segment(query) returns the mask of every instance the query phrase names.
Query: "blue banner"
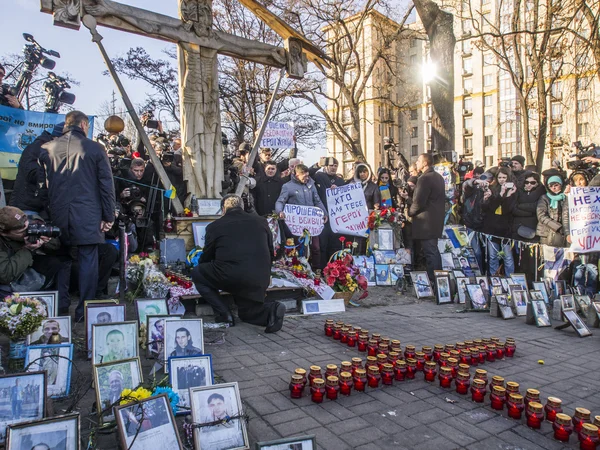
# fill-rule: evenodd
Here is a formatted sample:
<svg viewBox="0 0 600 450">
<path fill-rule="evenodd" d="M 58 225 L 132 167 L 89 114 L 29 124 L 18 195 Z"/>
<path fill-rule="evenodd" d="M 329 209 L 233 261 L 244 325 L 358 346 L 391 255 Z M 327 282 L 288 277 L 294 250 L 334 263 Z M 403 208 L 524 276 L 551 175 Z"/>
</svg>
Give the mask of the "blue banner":
<svg viewBox="0 0 600 450">
<path fill-rule="evenodd" d="M 10 179 L 14 180 L 16 176 L 18 164 L 22 151 L 38 137 L 44 130 L 50 133 L 52 133 L 55 124 L 64 122 L 65 118 L 65 114 L 57 114 L 17 109 L 5 106 L 0 106 L 0 173 L 3 179 Z M 90 127 L 88 137 L 91 139 L 93 135 L 93 129 L 94 117 L 89 115 L 90 123 Z"/>
</svg>

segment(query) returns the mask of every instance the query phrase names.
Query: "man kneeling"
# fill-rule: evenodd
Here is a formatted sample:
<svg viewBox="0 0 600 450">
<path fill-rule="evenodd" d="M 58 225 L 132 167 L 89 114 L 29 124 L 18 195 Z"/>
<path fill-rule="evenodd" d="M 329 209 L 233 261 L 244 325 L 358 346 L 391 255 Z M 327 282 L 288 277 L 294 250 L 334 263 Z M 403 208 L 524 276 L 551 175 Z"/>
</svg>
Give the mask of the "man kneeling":
<svg viewBox="0 0 600 450">
<path fill-rule="evenodd" d="M 223 216 L 206 227 L 205 246 L 198 265 L 192 272 L 192 277 L 198 291 L 216 313 L 216 322 L 234 324 L 233 318 L 229 309 L 220 298 L 219 290 L 226 291 L 232 295 L 237 306 L 240 319 L 249 323 L 266 327 L 265 333 L 279 332 L 283 324 L 285 306 L 279 302 L 265 302 L 266 291 L 269 285 L 272 261 L 274 256 L 272 238 L 267 222 L 264 218 L 244 212 L 242 198 L 232 194 L 224 197 L 221 201 Z"/>
</svg>

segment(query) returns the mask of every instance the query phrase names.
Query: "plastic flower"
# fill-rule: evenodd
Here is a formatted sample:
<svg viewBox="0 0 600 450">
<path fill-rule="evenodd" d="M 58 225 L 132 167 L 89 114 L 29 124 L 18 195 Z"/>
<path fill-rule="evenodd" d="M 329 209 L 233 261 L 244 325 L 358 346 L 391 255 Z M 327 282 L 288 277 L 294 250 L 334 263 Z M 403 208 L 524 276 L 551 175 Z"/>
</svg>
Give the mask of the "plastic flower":
<svg viewBox="0 0 600 450">
<path fill-rule="evenodd" d="M 159 386 L 154 389 L 152 396 L 154 397 L 163 394 L 167 394 L 171 408 L 174 414 L 178 412 L 178 405 L 180 398 L 178 394 L 170 387 L 163 387 Z"/>
<path fill-rule="evenodd" d="M 137 389 L 133 390 L 129 389 L 125 389 L 122 391 L 120 396 L 121 398 L 120 404 L 122 405 L 134 402 L 143 400 L 150 397 L 152 394 L 152 392 L 142 387 L 138 387 Z"/>
</svg>

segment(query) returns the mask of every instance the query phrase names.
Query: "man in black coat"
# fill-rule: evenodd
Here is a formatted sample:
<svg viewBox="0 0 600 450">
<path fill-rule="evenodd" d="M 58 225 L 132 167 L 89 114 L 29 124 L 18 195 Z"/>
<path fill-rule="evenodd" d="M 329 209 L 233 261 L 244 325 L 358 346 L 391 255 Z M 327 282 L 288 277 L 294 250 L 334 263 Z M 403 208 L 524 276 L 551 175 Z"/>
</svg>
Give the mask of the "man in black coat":
<svg viewBox="0 0 600 450">
<path fill-rule="evenodd" d="M 255 207 L 258 215 L 265 217 L 264 216 L 274 213 L 275 208 L 275 204 L 281 192 L 283 184 L 280 174 L 277 169 L 277 164 L 273 161 L 267 161 L 264 166 L 264 174 L 256 178 L 256 186 L 252 189 L 255 197 Z"/>
<path fill-rule="evenodd" d="M 265 333 L 279 332 L 283 324 L 285 306 L 278 302 L 265 303 L 266 291 L 270 283 L 271 266 L 274 254 L 271 232 L 265 219 L 253 214 L 249 214 L 243 211 L 243 200 L 236 194 L 225 195 L 221 202 L 223 217 L 206 226 L 205 245 L 199 264 L 192 272 L 192 277 L 199 293 L 213 308 L 216 314 L 215 322 L 235 324 L 229 309 L 220 298 L 219 289 L 231 293 L 237 306 L 240 319 L 249 323 L 266 327 Z"/>
<path fill-rule="evenodd" d="M 412 230 L 417 252 L 419 248 L 423 251 L 430 281 L 434 281 L 434 271 L 443 269 L 437 242 L 442 236 L 444 224 L 445 208 L 445 185 L 443 177 L 433 170 L 433 157 L 427 153 L 422 153 L 416 162 L 417 170 L 422 174 L 419 178 L 416 185 L 411 206 L 408 213 L 412 220 Z"/>
<path fill-rule="evenodd" d="M 65 118 L 64 135 L 42 146 L 39 159 L 41 167 L 40 178 L 48 185 L 49 209 L 52 222 L 61 229 L 61 240 L 64 245 L 75 248 L 81 275 L 79 280 L 80 300 L 75 312 L 76 321 L 82 318 L 84 301 L 95 298 L 98 280 L 98 244 L 105 243 L 104 232 L 110 230 L 115 219 L 115 193 L 110 163 L 103 146 L 87 138 L 89 127 L 88 117 L 81 111 L 70 111 Z M 63 313 L 66 305 L 60 305 Z"/>
</svg>

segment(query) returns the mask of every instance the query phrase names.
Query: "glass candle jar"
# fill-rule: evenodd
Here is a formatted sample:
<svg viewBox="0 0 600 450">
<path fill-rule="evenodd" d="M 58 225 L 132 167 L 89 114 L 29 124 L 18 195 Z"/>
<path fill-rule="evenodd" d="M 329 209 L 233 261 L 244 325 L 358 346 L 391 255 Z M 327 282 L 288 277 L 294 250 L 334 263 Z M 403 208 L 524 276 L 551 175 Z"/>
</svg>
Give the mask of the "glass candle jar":
<svg viewBox="0 0 600 450">
<path fill-rule="evenodd" d="M 458 361 L 460 361 L 460 351 L 456 350 L 450 350 L 449 355 L 450 353 L 450 358 L 453 358 L 457 360 Z"/>
<path fill-rule="evenodd" d="M 526 412 L 527 422 L 527 426 L 533 429 L 541 429 L 541 424 L 544 419 L 543 408 L 543 404 L 533 401 L 528 404 Z"/>
<path fill-rule="evenodd" d="M 349 330 L 347 327 L 343 327 L 341 330 L 341 335 L 340 342 L 346 344 L 347 344 L 348 338 L 348 334 Z"/>
<path fill-rule="evenodd" d="M 465 343 L 463 342 L 457 342 L 455 345 L 457 350 L 461 350 L 465 348 Z"/>
<path fill-rule="evenodd" d="M 424 355 L 425 359 L 425 361 L 432 361 L 433 359 L 433 351 L 432 347 L 428 346 L 423 346 L 421 350 L 421 351 Z"/>
<path fill-rule="evenodd" d="M 554 422 L 557 414 L 562 412 L 562 401 L 555 397 L 548 397 L 547 402 L 544 408 L 546 419 L 551 422 Z"/>
<path fill-rule="evenodd" d="M 390 343 L 390 347 L 391 351 L 398 353 L 400 353 L 402 352 L 401 347 L 401 341 L 399 340 L 391 340 Z"/>
<path fill-rule="evenodd" d="M 339 340 L 341 339 L 342 331 L 342 326 L 338 324 L 335 324 L 334 326 L 333 335 L 333 339 L 335 340 Z"/>
<path fill-rule="evenodd" d="M 399 353 L 392 351 L 390 352 L 389 352 L 387 356 L 388 358 L 388 363 L 393 364 L 391 365 L 395 366 L 397 361 L 398 361 L 399 355 Z"/>
<path fill-rule="evenodd" d="M 369 341 L 367 347 L 367 352 L 368 356 L 376 356 L 378 351 L 378 343 L 376 340 L 372 339 L 370 340 Z"/>
<path fill-rule="evenodd" d="M 362 328 L 360 327 L 354 327 L 355 337 L 355 338 L 357 342 L 362 331 Z"/>
<path fill-rule="evenodd" d="M 520 393 L 519 388 L 520 390 L 520 384 L 512 381 L 508 381 L 507 383 L 506 381 L 506 388 L 507 396 L 508 396 L 512 393 L 518 394 Z"/>
<path fill-rule="evenodd" d="M 474 378 L 471 384 L 471 388 L 470 388 L 472 396 L 472 401 L 479 403 L 483 403 L 485 398 L 486 392 L 486 386 L 484 381 L 480 379 Z"/>
<path fill-rule="evenodd" d="M 394 374 L 394 368 L 392 364 L 387 363 L 382 365 L 381 376 L 382 384 L 387 385 L 391 385 L 393 384 Z"/>
<path fill-rule="evenodd" d="M 367 376 L 368 386 L 371 388 L 378 388 L 381 380 L 381 375 L 379 371 L 378 367 L 369 367 Z"/>
<path fill-rule="evenodd" d="M 489 362 L 494 362 L 496 358 L 496 345 L 492 343 L 488 344 L 487 345 L 487 351 L 486 360 Z"/>
<path fill-rule="evenodd" d="M 446 353 L 450 353 L 451 351 L 456 349 L 456 348 L 455 344 L 445 344 L 444 350 Z"/>
<path fill-rule="evenodd" d="M 366 336 L 368 342 L 369 338 L 369 330 L 365 329 L 361 329 L 359 336 L 364 336 L 362 335 Z"/>
<path fill-rule="evenodd" d="M 424 368 L 425 364 L 425 357 L 424 353 L 420 352 L 415 352 L 416 366 L 417 371 L 418 371 L 422 372 Z"/>
<path fill-rule="evenodd" d="M 388 337 L 382 337 L 380 341 L 381 344 L 384 344 L 388 346 L 389 348 L 391 341 L 392 340 Z"/>
<path fill-rule="evenodd" d="M 470 374 L 467 372 L 459 371 L 455 380 L 456 392 L 462 395 L 467 395 L 469 390 L 470 384 Z"/>
<path fill-rule="evenodd" d="M 538 390 L 534 389 L 527 389 L 524 401 L 526 407 L 528 406 L 530 402 L 540 402 L 540 393 Z"/>
<path fill-rule="evenodd" d="M 367 369 L 367 374 L 370 367 L 378 367 L 377 358 L 374 356 L 368 356 L 367 359 L 365 366 L 366 371 Z"/>
<path fill-rule="evenodd" d="M 357 369 L 361 369 L 363 368 L 362 363 L 362 359 L 357 357 L 353 357 L 351 361 L 352 365 L 352 369 L 351 372 L 353 376 L 355 371 Z"/>
<path fill-rule="evenodd" d="M 471 352 L 471 365 L 473 366 L 477 366 L 479 363 L 480 359 L 480 355 L 479 351 L 477 347 L 469 347 L 469 349 Z"/>
<path fill-rule="evenodd" d="M 358 340 L 357 347 L 358 351 L 362 352 L 366 352 L 367 351 L 368 343 L 368 337 L 363 335 L 361 335 Z"/>
<path fill-rule="evenodd" d="M 294 374 L 295 375 L 301 376 L 302 378 L 303 385 L 306 386 L 307 382 L 306 370 L 302 368 L 296 368 Z"/>
<path fill-rule="evenodd" d="M 355 333 L 353 332 L 348 332 L 347 341 L 348 348 L 349 347 L 356 347 L 357 339 L 358 339 Z"/>
<path fill-rule="evenodd" d="M 490 396 L 491 404 L 492 409 L 499 410 L 499 411 L 503 410 L 506 402 L 506 391 L 504 387 L 498 386 L 494 386 Z"/>
<path fill-rule="evenodd" d="M 580 446 L 578 447 L 582 450 L 596 450 L 600 443 L 599 430 L 596 426 L 590 423 L 584 423 L 581 430 L 578 434 Z"/>
<path fill-rule="evenodd" d="M 338 366 L 334 364 L 328 364 L 326 367 L 326 371 L 325 376 L 326 378 L 332 376 L 338 377 L 339 373 L 338 372 Z"/>
<path fill-rule="evenodd" d="M 497 342 L 496 345 L 496 359 L 499 360 L 504 359 L 505 353 L 505 343 L 501 342 Z"/>
<path fill-rule="evenodd" d="M 481 364 L 485 364 L 485 362 L 487 358 L 487 354 L 486 347 L 484 346 L 478 346 L 477 349 L 479 353 L 479 358 L 478 363 Z"/>
<path fill-rule="evenodd" d="M 379 343 L 380 339 L 381 341 L 381 337 L 380 333 L 373 333 L 371 339 L 372 339 Z"/>
<path fill-rule="evenodd" d="M 327 377 L 326 385 L 325 390 L 326 388 L 326 397 L 330 400 L 337 400 L 340 389 L 339 384 L 339 380 L 337 376 L 331 376 Z"/>
<path fill-rule="evenodd" d="M 499 386 L 504 388 L 504 383 L 505 381 L 503 377 L 499 376 L 493 376 L 490 385 L 490 392 L 493 391 L 493 387 L 495 386 Z"/>
<path fill-rule="evenodd" d="M 595 416 L 593 422 L 594 425 L 600 428 L 600 416 Z"/>
<path fill-rule="evenodd" d="M 387 355 L 389 352 L 389 348 L 387 344 L 383 344 L 382 342 L 379 342 L 377 352 L 379 353 Z"/>
<path fill-rule="evenodd" d="M 394 368 L 394 376 L 396 381 L 403 381 L 406 379 L 407 369 L 406 361 L 402 360 L 398 360 Z"/>
<path fill-rule="evenodd" d="M 523 412 L 525 408 L 523 396 L 519 394 L 515 393 L 510 393 L 507 400 L 507 404 L 508 416 L 514 419 L 520 420 Z"/>
<path fill-rule="evenodd" d="M 472 364 L 472 360 L 471 353 L 469 349 L 463 348 L 460 353 L 460 363 L 463 364 L 470 365 Z"/>
<path fill-rule="evenodd" d="M 435 362 L 431 361 L 426 361 L 428 362 L 425 362 L 423 371 L 424 373 L 424 377 L 425 381 L 430 382 L 435 382 L 435 381 L 437 374 L 437 365 Z"/>
<path fill-rule="evenodd" d="M 505 343 L 505 356 L 508 357 L 513 357 L 516 351 L 516 345 L 514 341 L 509 341 L 508 337 Z"/>
<path fill-rule="evenodd" d="M 449 367 L 451 369 L 451 373 L 453 378 L 456 378 L 458 371 L 458 360 L 454 358 L 449 358 L 448 361 L 448 365 L 445 367 Z"/>
<path fill-rule="evenodd" d="M 327 319 L 324 326 L 324 331 L 326 336 L 331 337 L 333 336 L 334 324 L 333 320 L 331 319 Z"/>
<path fill-rule="evenodd" d="M 351 391 L 353 386 L 353 377 L 351 373 L 345 371 L 340 373 L 340 383 L 339 381 L 340 394 L 347 396 L 351 395 Z"/>
<path fill-rule="evenodd" d="M 474 341 L 472 340 L 465 340 L 464 342 L 466 347 L 469 348 L 473 346 L 474 345 Z"/>
<path fill-rule="evenodd" d="M 354 373 L 353 378 L 354 388 L 357 392 L 358 391 L 364 392 L 367 384 L 367 381 L 366 370 L 361 368 L 357 368 Z"/>
<path fill-rule="evenodd" d="M 450 357 L 449 353 L 443 352 L 442 351 L 438 360 L 438 364 L 440 367 L 444 367 L 448 365 L 448 360 Z"/>
<path fill-rule="evenodd" d="M 345 326 L 345 323 L 343 321 L 339 321 L 335 323 L 337 324 L 335 325 L 339 325 L 340 327 L 340 328 Z"/>
<path fill-rule="evenodd" d="M 585 408 L 577 407 L 575 411 L 572 421 L 574 426 L 574 430 L 577 434 L 581 431 L 583 424 L 591 422 L 590 417 L 591 419 L 591 414 L 589 410 Z"/>
<path fill-rule="evenodd" d="M 308 377 L 308 381 L 310 386 L 313 386 L 314 379 L 319 378 L 319 379 L 323 379 L 323 378 L 320 366 L 312 365 L 314 366 L 310 366 L 310 371 Z"/>
<path fill-rule="evenodd" d="M 500 341 L 500 338 L 498 337 L 492 337 L 490 338 L 491 342 L 496 343 Z"/>
<path fill-rule="evenodd" d="M 303 380 L 303 376 L 294 374 L 291 378 L 291 381 L 289 385 L 290 394 L 291 398 L 297 399 L 302 397 L 302 394 L 305 386 Z"/>
<path fill-rule="evenodd" d="M 467 364 L 459 364 L 458 369 L 459 372 L 465 372 L 470 374 L 470 366 Z"/>
<path fill-rule="evenodd" d="M 415 346 L 413 345 L 407 345 L 405 348 L 404 355 L 405 359 L 409 359 L 410 358 L 414 359 L 416 351 L 415 350 Z"/>
<path fill-rule="evenodd" d="M 412 358 L 408 358 L 407 360 L 406 358 L 406 365 L 407 369 L 406 376 L 407 379 L 413 379 L 415 378 L 416 370 L 416 360 Z"/>
<path fill-rule="evenodd" d="M 442 388 L 451 388 L 452 380 L 453 380 L 452 371 L 450 367 L 440 367 L 440 372 L 438 376 L 439 380 L 439 383 Z"/>
<path fill-rule="evenodd" d="M 325 381 L 321 378 L 314 378 L 311 388 L 311 400 L 316 403 L 322 403 L 324 397 L 326 393 L 325 386 Z"/>
<path fill-rule="evenodd" d="M 383 365 L 388 363 L 388 358 L 386 354 L 378 354 L 377 357 L 377 367 L 379 368 L 380 372 L 381 373 L 383 369 Z"/>
<path fill-rule="evenodd" d="M 573 427 L 571 421 L 571 417 L 565 414 L 561 413 L 557 413 L 552 427 L 554 431 L 554 438 L 559 441 L 564 442 L 568 442 L 571 435 L 573 431 Z"/>
<path fill-rule="evenodd" d="M 434 345 L 433 354 L 433 361 L 438 362 L 440 358 L 440 355 L 443 351 L 444 353 L 444 346 L 441 344 L 436 344 Z"/>
<path fill-rule="evenodd" d="M 474 377 L 474 379 L 479 379 L 483 381 L 484 385 L 484 387 L 486 387 L 488 383 L 488 378 L 487 371 L 483 369 L 476 369 Z"/>
</svg>

